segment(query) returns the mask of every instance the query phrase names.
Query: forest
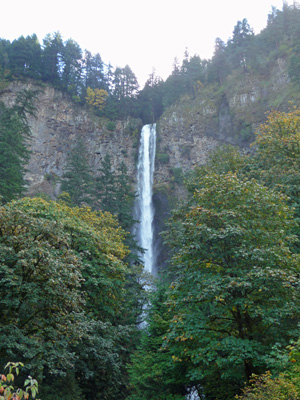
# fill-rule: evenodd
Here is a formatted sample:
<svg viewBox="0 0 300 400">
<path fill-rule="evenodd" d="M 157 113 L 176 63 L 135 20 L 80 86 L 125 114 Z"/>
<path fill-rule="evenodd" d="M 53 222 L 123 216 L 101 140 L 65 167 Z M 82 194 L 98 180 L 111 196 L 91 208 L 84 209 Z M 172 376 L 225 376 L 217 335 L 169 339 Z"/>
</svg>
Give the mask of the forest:
<svg viewBox="0 0 300 400">
<path fill-rule="evenodd" d="M 208 91 L 221 98 L 239 81 L 243 81 L 247 75 L 253 73 L 258 76 L 264 89 L 270 85 L 270 66 L 278 59 L 286 59 L 289 65 L 288 71 L 291 81 L 298 85 L 300 81 L 300 56 L 299 37 L 300 33 L 299 20 L 300 9 L 297 5 L 289 6 L 284 3 L 282 11 L 274 8 L 268 17 L 267 26 L 262 32 L 256 35 L 246 19 L 237 22 L 231 37 L 226 43 L 218 37 L 215 41 L 214 55 L 211 60 L 202 59 L 197 55 L 190 55 L 187 48 L 181 65 L 175 56 L 172 74 L 164 81 L 152 71 L 144 87 L 140 89 L 137 79 L 130 66 L 114 67 L 104 61 L 99 53 L 93 54 L 87 50 L 83 51 L 73 39 L 64 40 L 59 32 L 47 35 L 40 44 L 35 34 L 17 39 L 11 42 L 0 38 L 0 66 L 1 88 L 10 80 L 31 78 L 42 83 L 50 84 L 68 94 L 75 103 L 89 106 L 97 115 L 106 117 L 113 121 L 130 117 L 141 118 L 144 124 L 156 122 L 165 109 L 185 95 L 195 99 L 199 91 Z M 274 99 L 273 104 L 261 104 L 261 108 L 265 111 L 277 106 L 280 99 Z M 290 90 L 289 97 L 298 99 L 298 91 Z"/>
<path fill-rule="evenodd" d="M 236 77 L 240 79 L 253 73 L 261 77 L 261 86 L 268 82 L 271 62 L 279 58 L 287 59 L 290 85 L 284 99 L 262 102 L 260 112 L 270 111 L 254 133 L 255 139 L 247 152 L 231 145 L 221 146 L 211 152 L 207 164 L 196 167 L 183 177 L 187 197 L 175 207 L 162 235 L 171 255 L 166 268 L 157 279 L 144 273 L 139 256 L 140 249 L 131 233 L 133 225 L 138 224 L 131 215 L 135 195 L 125 163 L 113 171 L 109 154 L 103 159 L 98 179 L 93 178 L 86 158 L 85 143 L 79 140 L 69 155 L 66 170 L 61 179 L 62 192 L 55 202 L 46 196 L 26 197 L 26 166 L 30 157 L 29 145 L 31 136 L 28 115 L 35 115 L 35 91 L 19 91 L 13 105 L 0 104 L 0 399 L 80 400 L 85 399 L 167 400 L 300 399 L 300 225 L 300 7 L 283 5 L 283 10 L 272 9 L 266 28 L 256 36 L 246 20 L 239 20 L 228 43 L 216 38 L 215 54 L 210 61 L 186 54 L 181 66 L 175 60 L 172 74 L 164 81 L 153 73 L 142 90 L 129 66 L 113 68 L 103 62 L 99 54 L 93 55 L 69 38 L 65 43 L 59 33 L 49 34 L 40 45 L 35 35 L 10 42 L 0 38 L 0 91 L 14 80 L 34 80 L 42 86 L 47 84 L 59 89 L 97 118 L 108 118 L 112 124 L 119 119 L 139 118 L 145 123 L 155 122 L 169 106 L 187 97 L 193 99 L 203 90 L 212 91 L 222 98 Z"/>
</svg>

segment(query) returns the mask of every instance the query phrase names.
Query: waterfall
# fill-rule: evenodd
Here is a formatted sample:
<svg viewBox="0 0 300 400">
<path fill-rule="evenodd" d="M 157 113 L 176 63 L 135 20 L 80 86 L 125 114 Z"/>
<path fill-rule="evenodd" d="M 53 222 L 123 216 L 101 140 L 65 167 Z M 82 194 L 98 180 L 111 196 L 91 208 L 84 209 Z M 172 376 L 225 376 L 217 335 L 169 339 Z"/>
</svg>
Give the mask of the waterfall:
<svg viewBox="0 0 300 400">
<path fill-rule="evenodd" d="M 143 263 L 146 271 L 153 274 L 155 273 L 155 258 L 153 242 L 153 230 L 154 208 L 152 200 L 152 195 L 153 179 L 155 163 L 156 137 L 156 124 L 150 124 L 143 127 L 141 133 L 137 170 L 137 198 L 135 204 L 135 208 L 134 212 L 136 220 L 140 222 L 136 229 L 135 235 L 139 245 L 141 247 L 145 250 L 145 253 L 139 255 Z M 200 400 L 196 388 L 190 388 L 185 399 L 188 400 Z M 138 326 L 143 327 L 145 326 L 145 322 L 143 322 Z"/>
<path fill-rule="evenodd" d="M 154 273 L 154 268 L 155 258 L 153 244 L 153 227 L 154 209 L 152 201 L 152 193 L 153 179 L 155 160 L 156 138 L 156 124 L 152 124 L 150 125 L 145 125 L 142 129 L 140 141 L 139 153 L 137 169 L 137 200 L 135 206 L 135 215 L 137 220 L 140 221 L 137 228 L 136 236 L 138 243 L 146 252 L 140 255 L 140 256 L 144 264 L 144 267 L 147 272 Z"/>
</svg>

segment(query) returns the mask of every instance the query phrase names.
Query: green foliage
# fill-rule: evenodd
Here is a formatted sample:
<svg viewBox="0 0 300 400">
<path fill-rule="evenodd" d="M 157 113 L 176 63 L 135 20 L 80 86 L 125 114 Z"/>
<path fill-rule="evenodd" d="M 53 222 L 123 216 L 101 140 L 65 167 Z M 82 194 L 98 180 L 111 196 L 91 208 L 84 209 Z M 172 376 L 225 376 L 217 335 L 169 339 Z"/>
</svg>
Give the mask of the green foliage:
<svg viewBox="0 0 300 400">
<path fill-rule="evenodd" d="M 27 119 L 28 114 L 34 115 L 35 111 L 33 103 L 35 96 L 35 92 L 25 91 L 18 93 L 15 103 L 12 108 L 7 107 L 2 103 L 0 103 L 0 193 L 4 201 L 8 201 L 19 196 L 24 192 L 26 183 L 24 178 L 25 172 L 25 166 L 29 159 L 30 153 L 28 149 L 28 142 L 30 138 L 30 131 Z"/>
<path fill-rule="evenodd" d="M 115 122 L 111 121 L 109 121 L 106 126 L 106 128 L 110 131 L 114 131 L 116 129 L 116 125 Z"/>
<path fill-rule="evenodd" d="M 165 153 L 158 153 L 156 156 L 157 161 L 163 164 L 167 164 L 169 161 L 169 155 Z"/>
<path fill-rule="evenodd" d="M 1 360 L 7 360 L 12 358 L 27 359 L 26 366 L 36 371 L 47 362 L 51 370 L 58 370 L 63 369 L 73 361 L 73 355 L 66 344 L 80 336 L 80 320 L 77 316 L 83 308 L 83 299 L 79 289 L 81 277 L 79 260 L 72 250 L 67 250 L 69 239 L 63 231 L 62 226 L 53 221 L 38 218 L 28 209 L 27 204 L 48 204 L 42 200 L 25 200 L 18 203 L 11 203 L 1 208 L 0 213 L 1 238 L 0 242 L 1 252 L 0 276 L 3 289 L 0 302 L 1 308 L 0 348 Z"/>
<path fill-rule="evenodd" d="M 104 211 L 108 211 L 114 214 L 116 210 L 117 205 L 116 204 L 116 187 L 115 183 L 116 177 L 114 171 L 113 173 L 113 168 L 110 155 L 107 153 L 101 163 L 99 170 L 100 174 L 96 182 L 96 196 L 99 203 L 98 208 Z"/>
<path fill-rule="evenodd" d="M 243 391 L 243 394 L 234 398 L 244 400 L 248 399 L 255 400 L 299 400 L 299 393 L 295 385 L 291 382 L 283 375 L 273 379 L 270 372 L 268 370 L 264 375 L 258 376 L 253 375 L 250 381 L 251 386 L 246 387 Z"/>
<path fill-rule="evenodd" d="M 108 153 L 100 164 L 99 175 L 95 180 L 92 176 L 86 155 L 86 151 L 83 140 L 79 139 L 76 145 L 71 152 L 67 161 L 66 171 L 61 179 L 62 183 L 61 188 L 62 192 L 59 198 L 70 205 L 76 205 L 89 204 L 95 209 L 100 209 L 104 212 L 109 212 L 117 217 L 118 222 L 126 232 L 126 236 L 125 243 L 132 251 L 127 261 L 138 261 L 137 253 L 138 247 L 131 232 L 133 225 L 137 222 L 133 219 L 132 212 L 135 195 L 132 189 L 132 183 L 126 166 L 123 161 L 115 171 L 113 168 L 110 155 Z"/>
<path fill-rule="evenodd" d="M 72 96 L 76 96 L 81 83 L 81 69 L 82 51 L 79 45 L 72 39 L 68 39 L 62 47 L 60 61 L 63 65 L 61 73 L 61 82 L 62 88 L 68 92 Z"/>
<path fill-rule="evenodd" d="M 21 78 L 32 78 L 46 82 L 67 93 L 74 102 L 93 106 L 96 113 L 112 119 L 119 118 L 126 118 L 135 114 L 138 84 L 134 74 L 128 65 L 123 68 L 116 67 L 113 72 L 111 66 L 104 63 L 98 53 L 93 55 L 87 50 L 83 53 L 79 45 L 72 38 L 64 41 L 59 31 L 52 34 L 47 34 L 43 40 L 43 46 L 39 43 L 36 35 L 18 38 L 11 43 L 7 40 L 0 39 L 0 87 L 3 86 L 14 77 Z"/>
<path fill-rule="evenodd" d="M 251 46 L 254 36 L 253 30 L 248 23 L 246 19 L 241 20 L 243 21 L 238 21 L 234 28 L 233 35 L 232 39 L 228 42 L 228 51 L 231 56 L 231 61 L 233 68 L 241 68 L 245 71 L 247 71 L 249 63 L 249 59 L 251 56 Z"/>
<path fill-rule="evenodd" d="M 142 334 L 141 343 L 137 350 L 132 356 L 132 362 L 129 367 L 130 383 L 130 393 L 128 400 L 150 399 L 165 400 L 185 399 L 184 368 L 179 364 L 174 362 L 169 351 L 161 348 L 162 341 L 168 330 L 170 316 L 167 311 L 166 298 L 166 285 L 160 282 L 157 289 L 150 296 L 151 308 L 147 310 L 146 326 Z"/>
<path fill-rule="evenodd" d="M 166 108 L 184 98 L 195 100 L 205 91 L 211 94 L 221 89 L 229 99 L 234 91 L 236 92 L 237 77 L 242 82 L 243 94 L 253 90 L 252 82 L 258 82 L 258 91 L 262 96 L 250 103 L 248 115 L 243 115 L 241 120 L 236 121 L 234 134 L 239 134 L 239 123 L 244 123 L 247 127 L 253 124 L 253 114 L 262 114 L 267 108 L 264 94 L 271 85 L 274 99 L 269 104 L 279 104 L 283 98 L 283 106 L 293 96 L 299 100 L 299 96 L 292 85 L 285 85 L 284 91 L 273 86 L 273 70 L 279 59 L 289 63 L 288 72 L 293 83 L 299 84 L 299 61 L 300 9 L 296 3 L 290 6 L 284 3 L 282 10 L 274 8 L 268 17 L 268 26 L 260 33 L 255 36 L 246 18 L 237 22 L 226 44 L 220 38 L 216 39 L 214 54 L 211 60 L 205 60 L 196 55 L 190 55 L 186 48 L 181 65 L 175 58 L 171 75 L 164 81 L 152 71 L 143 89 L 139 91 L 138 83 L 135 75 L 129 66 L 113 68 L 110 64 L 105 64 L 99 53 L 94 55 L 87 50 L 83 52 L 78 44 L 72 39 L 64 40 L 59 32 L 47 34 L 41 46 L 35 34 L 17 39 L 11 43 L 4 39 L 0 39 L 0 87 L 4 87 L 14 77 L 40 79 L 68 93 L 74 102 L 83 104 L 92 103 L 95 114 L 114 120 L 130 117 L 139 117 L 144 123 L 155 123 Z M 251 128 L 244 128 L 242 132 L 245 141 L 250 139 Z M 99 95 L 97 101 L 91 93 Z M 251 87 L 247 84 L 251 82 Z"/>
<path fill-rule="evenodd" d="M 136 76 L 127 64 L 124 68 L 117 67 L 114 72 L 113 84 L 112 99 L 114 103 L 115 108 L 119 118 L 123 119 L 130 115 L 134 115 L 134 111 L 136 102 L 136 98 L 139 85 Z"/>
<path fill-rule="evenodd" d="M 15 375 L 18 376 L 20 371 L 20 367 L 24 367 L 24 364 L 21 362 L 8 362 L 4 369 L 8 369 L 8 375 L 3 375 L 5 374 L 0 375 L 0 400 L 9 400 L 13 399 L 20 400 L 22 399 L 27 400 L 31 398 L 34 399 L 38 392 L 38 382 L 30 376 L 25 380 L 24 385 L 25 389 L 14 389 L 13 383 L 15 379 Z"/>
<path fill-rule="evenodd" d="M 175 213 L 170 225 L 170 232 L 166 234 L 167 244 L 175 249 L 172 272 L 174 276 L 174 282 L 171 286 L 168 301 L 172 318 L 164 347 L 170 350 L 178 362 L 187 363 L 188 371 L 187 376 L 203 387 L 206 398 L 211 399 L 218 392 L 218 399 L 225 399 L 237 392 L 245 380 L 249 380 L 252 373 L 257 373 L 277 364 L 273 348 L 282 348 L 298 335 L 297 325 L 299 320 L 297 314 L 300 299 L 298 295 L 297 280 L 299 260 L 288 248 L 295 239 L 289 233 L 294 224 L 292 211 L 285 205 L 285 197 L 265 188 L 254 181 L 240 180 L 232 173 L 223 175 L 212 174 L 199 179 L 198 189 L 196 188 L 190 208 L 183 208 Z M 212 382 L 219 381 L 217 386 Z"/>
<path fill-rule="evenodd" d="M 0 124 L 1 128 L 0 141 L 0 192 L 3 197 L 7 201 L 21 194 L 24 190 L 25 183 L 24 181 L 25 165 L 29 158 L 29 154 L 25 144 L 26 139 L 23 135 L 23 125 L 22 123 L 14 111 L 7 108 L 2 104 L 0 104 Z"/>
<path fill-rule="evenodd" d="M 268 185 L 273 187 L 277 187 L 288 195 L 297 198 L 298 194 L 297 188 L 299 184 L 299 157 L 300 151 L 299 147 L 300 133 L 300 109 L 295 109 L 289 112 L 284 112 L 272 111 L 269 115 L 266 123 L 261 125 L 258 130 L 255 143 L 253 145 L 256 149 L 256 157 L 258 161 L 261 179 Z"/>
<path fill-rule="evenodd" d="M 86 148 L 83 139 L 79 138 L 75 146 L 69 154 L 67 159 L 66 170 L 62 177 L 61 182 L 62 182 L 61 187 L 62 192 L 67 192 L 69 195 L 71 204 L 78 206 L 84 203 L 89 204 L 92 202 L 93 186 L 92 188 L 93 179 L 88 162 Z"/>
<path fill-rule="evenodd" d="M 50 400 L 81 400 L 85 398 L 83 391 L 79 384 L 80 383 L 76 377 L 73 371 L 69 371 L 63 376 L 47 376 L 45 381 L 41 383 L 40 390 L 40 395 L 41 399 Z"/>
<path fill-rule="evenodd" d="M 60 79 L 59 68 L 61 59 L 61 55 L 63 46 L 62 36 L 58 31 L 52 34 L 47 34 L 43 41 L 43 51 L 41 57 L 42 67 L 41 71 L 42 79 L 47 82 L 54 85 L 59 85 Z"/>
<path fill-rule="evenodd" d="M 51 388 L 63 392 L 64 380 L 60 378 L 67 374 L 73 381 L 73 393 L 82 391 L 85 396 L 99 396 L 95 398 L 124 398 L 124 388 L 126 384 L 125 366 L 128 361 L 130 349 L 136 345 L 137 332 L 133 322 L 133 313 L 137 310 L 127 310 L 126 299 L 134 292 L 138 297 L 143 285 L 133 287 L 129 276 L 138 280 L 139 271 L 134 271 L 122 262 L 129 252 L 123 245 L 124 233 L 118 225 L 116 220 L 110 213 L 93 212 L 88 208 L 71 208 L 63 203 L 47 202 L 41 199 L 25 199 L 7 204 L 0 208 L 0 280 L 2 289 L 0 301 L 0 359 L 4 361 L 17 357 L 25 361 L 27 366 L 40 378 L 43 374 L 42 392 L 51 398 Z"/>
<path fill-rule="evenodd" d="M 170 271 L 173 282 L 169 288 L 160 287 L 151 294 L 151 308 L 147 309 L 147 326 L 137 331 L 135 324 L 142 316 L 142 309 L 147 297 L 143 288 L 145 281 L 137 259 L 131 259 L 133 265 L 127 266 L 123 260 L 128 257 L 124 236 L 128 247 L 134 248 L 132 237 L 119 228 L 117 221 L 129 232 L 133 223 L 131 212 L 134 195 L 125 165 L 115 171 L 109 155 L 103 160 L 97 182 L 97 203 L 83 143 L 76 145 L 69 159 L 62 187 L 65 191 L 59 204 L 39 199 L 25 199 L 0 207 L 0 278 L 1 286 L 0 309 L 0 360 L 22 359 L 41 379 L 41 395 L 47 400 L 90 398 L 123 399 L 129 394 L 129 399 L 184 399 L 191 386 L 207 399 L 232 399 L 246 381 L 254 386 L 247 387 L 239 398 L 297 398 L 299 390 L 298 344 L 291 345 L 289 362 L 285 349 L 290 340 L 298 339 L 299 305 L 299 272 L 298 245 L 293 233 L 299 234 L 299 110 L 287 113 L 271 112 L 266 124 L 260 126 L 255 145 L 256 155 L 250 157 L 229 146 L 216 149 L 205 166 L 198 167 L 186 184 L 193 196 L 171 219 L 169 232 L 165 234 L 167 244 L 175 250 Z M 13 41 L 0 40 L 0 87 L 4 87 L 13 76 L 37 78 L 58 87 L 83 104 L 91 99 L 88 90 L 107 96 L 99 97 L 100 113 L 110 119 L 106 128 L 113 132 L 116 118 L 139 117 L 145 122 L 154 122 L 166 107 L 184 97 L 201 101 L 203 93 L 218 92 L 213 98 L 217 110 L 226 97 L 230 99 L 239 79 L 243 82 L 238 89 L 244 91 L 244 82 L 261 82 L 261 95 L 273 87 L 272 104 L 284 106 L 292 93 L 297 100 L 296 86 L 299 82 L 299 7 L 285 4 L 281 12 L 273 8 L 267 28 L 256 37 L 245 19 L 238 22 L 227 44 L 217 38 L 214 57 L 208 62 L 186 52 L 181 66 L 175 60 L 172 75 L 164 82 L 153 73 L 140 93 L 134 73 L 129 67 L 112 69 L 104 64 L 99 54 L 83 53 L 73 40 L 63 41 L 60 33 L 46 36 L 42 49 L 34 35 Z M 0 191 L 5 203 L 23 194 L 29 132 L 26 115 L 34 112 L 32 97 L 24 92 L 19 94 L 14 107 L 0 106 Z M 233 118 L 236 132 L 245 140 L 249 140 L 256 112 L 262 117 L 269 101 L 258 97 L 244 110 L 237 110 Z M 289 75 L 293 84 L 283 90 L 274 88 L 272 70 L 279 57 L 289 63 Z M 113 213 L 94 212 L 87 208 L 71 208 L 66 204 L 79 205 L 90 202 L 96 208 Z M 173 168 L 174 181 L 182 181 L 182 172 Z M 158 162 L 168 163 L 168 155 L 157 154 Z M 190 150 L 187 146 L 181 152 L 187 156 Z M 140 346 L 133 352 L 141 336 Z"/>
<path fill-rule="evenodd" d="M 201 179 L 208 175 L 215 174 L 222 175 L 220 174 L 235 173 L 239 178 L 243 178 L 247 179 L 249 167 L 249 164 L 251 159 L 248 155 L 242 154 L 239 148 L 231 145 L 223 145 L 218 147 L 211 151 L 208 157 L 206 164 L 196 167 L 185 180 L 184 182 L 188 190 L 192 195 L 199 187 L 199 183 Z"/>
<path fill-rule="evenodd" d="M 293 53 L 290 58 L 288 72 L 292 82 L 299 86 L 300 86 L 300 45 L 299 45 L 294 49 Z"/>
<path fill-rule="evenodd" d="M 286 347 L 288 348 L 283 352 L 286 356 L 288 351 L 288 356 L 286 359 L 284 372 L 273 374 L 269 371 L 259 376 L 253 374 L 250 380 L 249 385 L 244 388 L 241 395 L 234 398 L 239 399 L 253 399 L 266 400 L 270 399 L 279 400 L 283 399 L 290 400 L 298 400 L 300 396 L 300 381 L 299 358 L 299 340 Z"/>
<path fill-rule="evenodd" d="M 146 124 L 155 123 L 161 115 L 163 111 L 163 96 L 165 91 L 164 88 L 164 81 L 153 72 L 151 73 L 144 87 L 140 92 L 138 96 L 139 115 L 145 125 Z"/>
<path fill-rule="evenodd" d="M 299 143 L 300 139 L 300 110 L 295 108 L 288 112 L 282 112 L 274 111 L 270 113 L 266 122 L 260 126 L 256 135 L 256 139 L 253 145 L 256 150 L 256 153 L 249 172 L 258 179 L 268 186 L 286 194 L 289 198 L 288 203 L 295 209 L 295 216 L 299 221 L 300 213 L 299 191 L 300 183 L 300 172 L 299 174 L 300 165 L 299 161 L 300 151 Z M 299 230 L 297 227 L 295 231 L 299 237 Z"/>
<path fill-rule="evenodd" d="M 27 36 L 25 39 L 22 35 L 19 39 L 14 40 L 9 48 L 8 55 L 8 66 L 15 76 L 24 76 L 38 79 L 40 78 L 41 64 L 41 55 L 42 51 L 37 37 L 34 33 L 32 36 Z"/>
<path fill-rule="evenodd" d="M 127 168 L 124 162 L 122 162 L 115 172 L 113 168 L 110 155 L 107 153 L 101 164 L 99 171 L 100 173 L 96 181 L 96 195 L 97 201 L 94 207 L 99 208 L 103 211 L 108 211 L 117 217 L 119 223 L 127 233 L 125 242 L 131 251 L 128 261 L 133 262 L 137 262 L 138 260 L 137 251 L 139 248 L 131 232 L 133 227 L 136 222 L 132 215 L 133 204 L 136 196 L 132 189 L 132 185 L 131 178 L 129 177 Z"/>
<path fill-rule="evenodd" d="M 183 182 L 183 173 L 182 169 L 177 167 L 178 168 L 174 167 L 176 168 L 172 168 L 172 173 L 174 177 L 176 183 L 178 184 L 182 184 Z"/>
</svg>

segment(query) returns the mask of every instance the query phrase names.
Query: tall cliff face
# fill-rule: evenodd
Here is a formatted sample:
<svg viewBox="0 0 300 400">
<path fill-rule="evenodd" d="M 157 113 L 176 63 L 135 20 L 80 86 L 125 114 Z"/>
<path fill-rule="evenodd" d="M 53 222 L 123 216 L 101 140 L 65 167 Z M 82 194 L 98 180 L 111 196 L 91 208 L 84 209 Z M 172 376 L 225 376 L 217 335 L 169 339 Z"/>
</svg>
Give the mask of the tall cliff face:
<svg viewBox="0 0 300 400">
<path fill-rule="evenodd" d="M 33 194 L 44 192 L 54 198 L 59 194 L 60 188 L 59 179 L 63 174 L 66 166 L 67 156 L 79 137 L 84 138 L 91 168 L 96 177 L 102 160 L 107 153 L 111 155 L 113 168 L 117 167 L 121 161 L 125 162 L 131 175 L 135 176 L 135 162 L 137 150 L 138 134 L 140 127 L 138 120 L 124 123 L 116 123 L 114 131 L 110 131 L 107 127 L 107 120 L 93 117 L 88 111 L 76 105 L 60 92 L 49 86 L 40 87 L 33 83 L 23 83 L 15 81 L 6 88 L 0 95 L 0 99 L 7 105 L 12 105 L 17 91 L 24 89 L 39 91 L 35 104 L 37 111 L 35 118 L 30 116 L 29 120 L 32 136 L 30 145 L 31 153 L 30 161 L 27 167 L 28 172 L 26 176 L 29 184 L 28 193 Z"/>
<path fill-rule="evenodd" d="M 171 189 L 176 196 L 182 196 L 182 188 L 179 184 L 181 175 L 196 166 L 205 162 L 210 151 L 222 142 L 246 146 L 253 140 L 253 132 L 264 119 L 266 110 L 276 107 L 287 104 L 288 97 L 284 95 L 289 84 L 286 61 L 278 59 L 271 69 L 268 85 L 253 73 L 234 72 L 226 81 L 222 88 L 214 87 L 200 87 L 194 98 L 183 98 L 175 105 L 168 108 L 157 123 L 158 131 L 155 176 L 155 193 Z M 116 123 L 114 130 L 109 130 L 108 120 L 95 117 L 86 109 L 71 102 L 69 98 L 50 86 L 39 86 L 33 81 L 24 82 L 14 81 L 0 92 L 0 101 L 4 101 L 7 105 L 12 105 L 17 92 L 23 89 L 39 90 L 36 104 L 37 116 L 29 118 L 32 135 L 31 146 L 31 157 L 28 167 L 27 179 L 29 183 L 28 194 L 45 192 L 54 198 L 59 194 L 60 188 L 59 179 L 64 172 L 68 154 L 80 136 L 85 140 L 91 168 L 96 177 L 102 160 L 108 152 L 115 168 L 124 161 L 135 183 L 136 167 L 140 131 L 142 126 L 141 121 L 131 120 Z"/>
<path fill-rule="evenodd" d="M 186 172 L 196 166 L 205 163 L 209 152 L 217 146 L 224 143 L 236 145 L 242 148 L 249 148 L 249 144 L 255 139 L 254 133 L 262 122 L 266 121 L 266 112 L 274 109 L 287 110 L 290 106 L 289 101 L 299 104 L 300 100 L 299 91 L 295 90 L 288 77 L 288 62 L 284 59 L 277 59 L 271 67 L 267 78 L 259 76 L 254 72 L 245 72 L 241 70 L 233 71 L 232 75 L 228 76 L 223 86 L 215 86 L 199 87 L 198 91 L 193 99 L 186 97 L 167 109 L 158 122 L 157 158 L 156 167 L 156 184 L 172 181 L 179 169 Z"/>
<path fill-rule="evenodd" d="M 184 98 L 175 105 L 168 108 L 157 123 L 157 144 L 154 183 L 155 225 L 156 249 L 160 265 L 163 265 L 168 256 L 158 232 L 164 229 L 164 222 L 170 211 L 176 204 L 178 199 L 184 198 L 185 192 L 182 183 L 183 174 L 206 161 L 211 150 L 223 143 L 229 143 L 247 147 L 253 138 L 253 132 L 264 119 L 266 110 L 274 108 L 273 104 L 282 109 L 287 108 L 289 97 L 284 95 L 289 84 L 286 62 L 278 60 L 272 71 L 271 78 L 267 86 L 254 75 L 230 76 L 222 90 L 209 88 L 200 88 L 194 99 Z M 12 106 L 17 92 L 24 89 L 39 91 L 36 102 L 37 116 L 28 118 L 32 134 L 30 146 L 31 156 L 26 177 L 29 183 L 28 194 L 32 195 L 43 192 L 56 199 L 60 192 L 60 184 L 59 179 L 65 171 L 67 158 L 70 151 L 80 136 L 85 142 L 91 169 L 96 177 L 100 166 L 106 154 L 111 156 L 113 167 L 117 168 L 122 161 L 126 164 L 134 186 L 136 182 L 136 167 L 140 134 L 142 123 L 138 119 L 115 123 L 115 127 L 112 131 L 107 120 L 93 116 L 89 111 L 71 102 L 69 98 L 50 86 L 39 86 L 34 82 L 25 82 L 15 81 L 0 91 L 0 101 Z M 299 95 L 295 92 L 294 98 L 298 99 Z"/>
<path fill-rule="evenodd" d="M 108 129 L 108 121 L 94 116 L 86 109 L 71 102 L 69 98 L 53 88 L 48 86 L 39 86 L 33 82 L 26 82 L 14 81 L 0 93 L 0 100 L 10 107 L 13 103 L 17 92 L 24 89 L 38 91 L 36 103 L 36 117 L 29 116 L 29 120 L 32 136 L 30 143 L 31 157 L 27 168 L 28 194 L 32 195 L 43 192 L 56 199 L 60 192 L 59 179 L 64 173 L 69 152 L 75 144 L 79 137 L 83 137 L 87 149 L 90 167 L 97 177 L 100 165 L 106 154 L 110 154 L 114 169 L 124 160 L 134 184 L 135 182 L 137 157 L 140 132 L 142 125 L 140 120 L 129 120 L 125 122 L 117 122 L 113 131 Z M 162 117 L 158 124 L 157 158 L 156 162 L 155 179 L 156 189 L 173 182 L 176 171 L 185 172 L 200 164 L 204 163 L 210 150 L 220 143 L 220 138 L 210 135 L 210 130 L 221 131 L 217 125 L 212 128 L 215 112 L 204 105 L 193 101 L 188 104 L 171 107 Z M 222 133 L 231 120 L 224 117 L 222 124 Z M 175 191 L 179 196 L 182 192 L 178 184 Z"/>
</svg>

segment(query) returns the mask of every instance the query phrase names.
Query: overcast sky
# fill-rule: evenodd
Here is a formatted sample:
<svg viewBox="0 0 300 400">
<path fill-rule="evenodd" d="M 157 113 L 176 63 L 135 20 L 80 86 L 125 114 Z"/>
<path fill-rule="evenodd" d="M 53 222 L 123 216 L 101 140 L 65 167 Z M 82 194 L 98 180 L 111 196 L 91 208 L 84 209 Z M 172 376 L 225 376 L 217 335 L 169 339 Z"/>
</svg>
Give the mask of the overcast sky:
<svg viewBox="0 0 300 400">
<path fill-rule="evenodd" d="M 123 67 L 128 64 L 136 75 L 142 87 L 154 67 L 157 74 L 164 79 L 171 73 L 173 61 L 176 56 L 181 61 L 186 47 L 191 55 L 197 54 L 202 58 L 211 58 L 213 53 L 215 38 L 220 37 L 225 43 L 231 35 L 237 21 L 246 18 L 256 34 L 260 32 L 266 25 L 268 15 L 271 11 L 272 5 L 282 10 L 283 0 L 146 0 L 83 0 L 79 2 L 67 0 L 15 0 L 11 1 L 7 0 L 1 5 L 0 38 L 11 40 L 36 33 L 41 43 L 47 33 L 60 32 L 64 40 L 71 38 L 75 40 L 83 50 L 87 49 L 94 54 L 99 53 L 105 63 L 111 62 L 114 67 L 118 66 Z M 288 4 L 292 4 L 294 0 L 288 0 Z"/>
</svg>

